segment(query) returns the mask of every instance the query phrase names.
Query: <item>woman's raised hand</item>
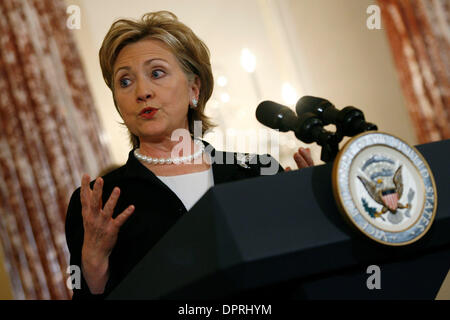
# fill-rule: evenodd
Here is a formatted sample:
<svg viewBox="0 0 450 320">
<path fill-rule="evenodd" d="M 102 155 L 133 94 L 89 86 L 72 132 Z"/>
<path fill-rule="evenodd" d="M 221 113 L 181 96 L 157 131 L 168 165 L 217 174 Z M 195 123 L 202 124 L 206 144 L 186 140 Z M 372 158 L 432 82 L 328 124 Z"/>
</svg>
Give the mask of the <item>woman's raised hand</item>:
<svg viewBox="0 0 450 320">
<path fill-rule="evenodd" d="M 311 166 L 314 166 L 314 161 L 312 160 L 311 153 L 309 148 L 304 148 L 300 147 L 296 153 L 294 153 L 293 157 L 295 162 L 296 162 L 298 169 L 300 169 Z M 290 167 L 286 167 L 285 171 L 289 171 L 293 170 Z"/>
<path fill-rule="evenodd" d="M 82 252 L 82 266 L 86 281 L 92 293 L 102 293 L 106 284 L 108 277 L 108 259 L 117 241 L 119 229 L 135 210 L 132 204 L 115 218 L 112 217 L 116 204 L 120 194 L 120 189 L 117 187 L 114 188 L 109 198 L 103 207 L 102 201 L 103 179 L 99 177 L 95 181 L 93 189 L 90 188 L 89 183 L 90 179 L 89 175 L 84 174 L 82 178 L 81 189 L 81 196 L 82 214 L 84 230 L 84 238 Z"/>
</svg>

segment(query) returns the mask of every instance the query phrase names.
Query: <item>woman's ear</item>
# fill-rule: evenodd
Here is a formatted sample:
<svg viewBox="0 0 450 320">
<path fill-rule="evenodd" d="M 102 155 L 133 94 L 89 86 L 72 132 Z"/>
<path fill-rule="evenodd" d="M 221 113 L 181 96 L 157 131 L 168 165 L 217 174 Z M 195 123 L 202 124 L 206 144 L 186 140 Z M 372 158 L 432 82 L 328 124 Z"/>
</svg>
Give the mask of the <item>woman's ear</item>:
<svg viewBox="0 0 450 320">
<path fill-rule="evenodd" d="M 194 79 L 190 81 L 191 89 L 191 101 L 193 97 L 194 98 L 197 100 L 199 100 L 200 91 L 201 87 L 201 82 L 200 78 L 196 75 L 195 75 Z"/>
</svg>

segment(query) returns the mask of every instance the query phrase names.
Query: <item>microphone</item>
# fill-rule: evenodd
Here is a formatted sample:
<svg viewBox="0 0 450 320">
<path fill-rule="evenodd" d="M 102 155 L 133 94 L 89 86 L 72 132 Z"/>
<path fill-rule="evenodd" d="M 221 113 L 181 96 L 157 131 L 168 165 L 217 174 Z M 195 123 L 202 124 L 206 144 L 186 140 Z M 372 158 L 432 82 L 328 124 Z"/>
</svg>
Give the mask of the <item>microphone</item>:
<svg viewBox="0 0 450 320">
<path fill-rule="evenodd" d="M 282 131 L 280 132 L 294 131 L 296 137 L 300 140 L 306 143 L 318 142 L 321 145 L 325 143 L 329 138 L 330 132 L 323 129 L 323 123 L 318 116 L 310 112 L 307 112 L 298 117 L 293 110 L 286 106 L 268 100 L 260 103 L 257 108 L 256 113 L 256 117 L 259 122 L 268 127 Z"/>
<path fill-rule="evenodd" d="M 349 106 L 341 110 L 336 109 L 334 105 L 327 100 L 322 98 L 309 96 L 304 96 L 296 103 L 296 111 L 299 116 L 309 112 L 313 113 L 319 117 L 325 125 L 331 124 L 335 124 L 339 132 L 346 136 L 353 136 L 365 131 L 376 130 L 378 129 L 376 125 L 372 123 L 366 122 L 363 112 L 355 107 Z"/>
<path fill-rule="evenodd" d="M 267 100 L 260 103 L 257 108 L 256 113 L 256 118 L 260 123 L 273 129 L 277 129 L 283 132 L 292 131 L 296 131 L 298 124 L 298 118 L 293 110 L 285 106 L 272 101 Z"/>
<path fill-rule="evenodd" d="M 283 105 L 270 101 L 263 101 L 258 106 L 256 112 L 256 118 L 262 124 L 271 128 L 280 130 L 281 132 L 294 131 L 296 137 L 300 140 L 306 143 L 316 142 L 323 147 L 322 152 L 321 159 L 326 162 L 333 160 L 335 155 L 337 152 L 335 145 L 337 146 L 336 139 L 336 135 L 332 132 L 328 131 L 323 128 L 323 123 L 318 116 L 310 112 L 307 112 L 298 117 L 293 110 Z"/>
</svg>

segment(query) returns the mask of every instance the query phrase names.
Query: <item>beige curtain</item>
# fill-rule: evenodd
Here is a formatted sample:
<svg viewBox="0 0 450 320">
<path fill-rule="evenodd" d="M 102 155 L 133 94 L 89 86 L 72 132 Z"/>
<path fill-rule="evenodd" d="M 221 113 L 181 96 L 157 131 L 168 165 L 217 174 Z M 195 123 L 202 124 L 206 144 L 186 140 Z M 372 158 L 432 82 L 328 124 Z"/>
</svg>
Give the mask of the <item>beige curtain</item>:
<svg viewBox="0 0 450 320">
<path fill-rule="evenodd" d="M 387 33 L 404 93 L 407 100 L 407 104 L 411 118 L 414 124 L 419 143 L 423 143 L 450 138 L 450 1 L 446 0 L 378 0 L 381 9 L 383 25 Z"/>
<path fill-rule="evenodd" d="M 83 171 L 95 175 L 109 164 L 109 153 L 105 147 L 92 99 L 71 32 L 66 26 L 66 6 L 63 0 L 0 0 L 0 238 L 4 251 L 4 259 L 16 299 L 69 299 L 72 293 L 66 286 L 68 255 L 65 239 L 64 225 L 66 209 L 70 195 L 79 184 Z"/>
</svg>

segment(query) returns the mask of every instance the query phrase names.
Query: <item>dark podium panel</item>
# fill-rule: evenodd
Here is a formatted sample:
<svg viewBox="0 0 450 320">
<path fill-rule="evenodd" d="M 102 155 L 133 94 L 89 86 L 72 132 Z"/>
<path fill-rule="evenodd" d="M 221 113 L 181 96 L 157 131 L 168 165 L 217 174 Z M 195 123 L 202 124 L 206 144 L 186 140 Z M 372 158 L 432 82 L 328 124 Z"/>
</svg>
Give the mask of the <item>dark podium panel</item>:
<svg viewBox="0 0 450 320">
<path fill-rule="evenodd" d="M 403 247 L 387 247 L 365 238 L 346 223 L 338 211 L 333 198 L 331 183 L 332 164 L 325 165 L 218 185 L 209 190 L 205 195 L 157 244 L 110 295 L 108 299 L 217 299 L 240 298 L 301 299 L 434 299 L 450 267 L 450 139 L 417 147 L 428 162 L 434 175 L 438 192 L 438 207 L 433 225 L 427 234 L 416 243 Z M 369 265 L 378 265 L 381 270 L 381 289 L 368 290 L 366 283 L 370 275 L 366 271 Z"/>
</svg>

